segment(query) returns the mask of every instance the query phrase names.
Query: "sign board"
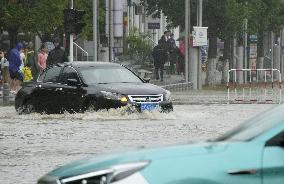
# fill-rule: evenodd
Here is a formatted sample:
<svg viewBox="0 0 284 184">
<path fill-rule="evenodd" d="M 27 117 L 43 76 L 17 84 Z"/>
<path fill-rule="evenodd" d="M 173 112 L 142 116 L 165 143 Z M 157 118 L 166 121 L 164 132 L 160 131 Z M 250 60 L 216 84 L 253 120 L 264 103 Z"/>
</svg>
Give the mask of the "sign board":
<svg viewBox="0 0 284 184">
<path fill-rule="evenodd" d="M 194 31 L 193 29 L 193 46 L 206 46 L 208 45 L 207 40 L 207 31 L 208 27 L 193 27 Z"/>
<path fill-rule="evenodd" d="M 256 66 L 257 60 L 257 44 L 255 43 L 251 43 L 249 46 L 249 60 L 250 66 L 248 67 L 253 68 L 253 66 Z"/>
<path fill-rule="evenodd" d="M 148 29 L 160 29 L 160 23 L 152 23 L 148 22 Z"/>
</svg>

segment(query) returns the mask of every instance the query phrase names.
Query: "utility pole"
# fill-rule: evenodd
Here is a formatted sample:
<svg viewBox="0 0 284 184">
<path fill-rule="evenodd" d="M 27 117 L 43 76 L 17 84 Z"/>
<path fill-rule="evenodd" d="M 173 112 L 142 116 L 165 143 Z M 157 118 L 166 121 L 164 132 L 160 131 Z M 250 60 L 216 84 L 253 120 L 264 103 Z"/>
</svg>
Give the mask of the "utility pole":
<svg viewBox="0 0 284 184">
<path fill-rule="evenodd" d="M 112 62 L 113 60 L 113 52 L 114 42 L 113 38 L 114 40 L 113 25 L 113 0 L 108 0 L 108 6 L 109 22 L 109 62 Z"/>
<path fill-rule="evenodd" d="M 189 67 L 188 69 L 189 63 L 189 43 L 190 27 L 190 0 L 185 0 L 185 78 L 186 82 L 189 82 Z"/>
<path fill-rule="evenodd" d="M 271 69 L 274 69 L 274 33 L 275 32 L 271 31 Z M 271 73 L 272 82 L 274 78 L 273 77 L 273 70 Z"/>
<path fill-rule="evenodd" d="M 248 68 L 247 53 L 247 49 L 248 45 L 247 40 L 248 39 L 247 32 L 247 27 L 248 21 L 247 19 L 243 20 L 245 21 L 244 24 L 244 68 L 246 69 Z M 244 78 L 244 83 L 247 83 L 247 71 L 245 71 Z M 246 3 L 247 5 L 247 2 Z M 250 65 L 249 66 L 250 68 Z"/>
<path fill-rule="evenodd" d="M 98 40 L 97 38 L 98 34 L 97 36 L 98 20 L 97 22 L 98 18 L 98 2 L 97 0 L 93 0 L 93 61 L 97 61 L 98 59 L 98 53 L 97 55 L 98 49 Z"/>
<path fill-rule="evenodd" d="M 71 32 L 70 36 L 69 49 L 69 61 L 72 62 L 73 62 L 73 35 Z M 73 9 L 73 0 L 70 0 L 70 9 Z"/>
<path fill-rule="evenodd" d="M 197 70 L 198 70 L 197 73 L 197 89 L 201 90 L 202 88 L 202 75 L 201 58 L 201 47 L 199 47 L 198 57 Z M 199 0 L 198 5 L 197 11 L 198 13 L 197 20 L 198 18 L 197 22 L 199 27 L 202 27 L 202 18 L 203 10 L 202 12 L 203 8 L 203 0 Z"/>
</svg>

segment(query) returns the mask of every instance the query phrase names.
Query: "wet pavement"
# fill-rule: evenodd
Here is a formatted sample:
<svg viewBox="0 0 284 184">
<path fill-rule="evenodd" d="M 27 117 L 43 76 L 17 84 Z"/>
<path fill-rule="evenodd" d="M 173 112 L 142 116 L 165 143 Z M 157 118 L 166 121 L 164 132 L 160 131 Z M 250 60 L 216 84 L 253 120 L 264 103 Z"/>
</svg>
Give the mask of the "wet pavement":
<svg viewBox="0 0 284 184">
<path fill-rule="evenodd" d="M 17 183 L 26 184 L 36 183 L 36 180 L 47 172 L 59 166 L 75 160 L 91 155 L 106 154 L 145 147 L 156 147 L 175 144 L 186 143 L 193 141 L 200 141 L 214 138 L 251 117 L 274 106 L 273 104 L 212 104 L 208 105 L 174 105 L 174 112 L 167 114 L 156 112 L 149 112 L 128 114 L 122 109 L 106 111 L 90 112 L 83 114 L 74 114 L 46 115 L 37 114 L 23 115 L 18 115 L 12 106 L 0 107 L 0 183 L 11 184 Z"/>
</svg>

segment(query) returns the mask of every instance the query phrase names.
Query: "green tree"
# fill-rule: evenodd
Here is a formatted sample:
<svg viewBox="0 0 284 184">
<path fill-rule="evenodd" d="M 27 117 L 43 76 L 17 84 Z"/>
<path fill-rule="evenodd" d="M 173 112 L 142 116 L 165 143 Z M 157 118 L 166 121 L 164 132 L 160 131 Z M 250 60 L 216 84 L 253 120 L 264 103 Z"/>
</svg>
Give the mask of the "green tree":
<svg viewBox="0 0 284 184">
<path fill-rule="evenodd" d="M 44 38 L 50 39 L 52 34 L 62 34 L 64 30 L 63 10 L 68 7 L 69 0 L 37 0 L 29 1 L 32 3 L 26 4 L 15 1 L 11 2 L 7 0 L 4 0 L 3 5 L 1 7 L 2 11 L 0 13 L 0 21 L 2 24 L 2 29 L 8 31 L 10 39 L 11 45 L 12 46 L 16 43 L 17 39 L 17 34 L 20 32 L 30 32 L 38 35 L 42 39 L 46 39 Z M 92 0 L 74 0 L 74 8 L 78 9 L 82 9 L 86 11 L 85 19 L 86 25 L 83 31 L 82 35 L 86 38 L 92 38 L 92 20 L 93 16 L 92 11 Z M 100 5 L 99 14 L 99 24 L 102 25 L 104 24 L 105 10 L 103 1 L 99 1 Z M 104 32 L 104 26 L 100 26 L 100 32 Z"/>
<path fill-rule="evenodd" d="M 219 37 L 224 41 L 223 64 L 222 78 L 221 83 L 226 83 L 227 81 L 227 71 L 224 69 L 228 61 L 229 63 L 229 68 L 233 68 L 233 60 L 232 56 L 233 42 L 235 38 L 238 38 L 238 44 L 241 45 L 243 44 L 243 31 L 244 21 L 248 14 L 248 9 L 245 5 L 245 3 L 241 2 L 238 0 L 226 0 L 224 10 L 224 18 L 220 21 L 221 23 L 219 27 L 220 27 L 220 32 Z"/>
<path fill-rule="evenodd" d="M 248 1 L 249 10 L 248 23 L 249 33 L 251 34 L 255 34 L 258 36 L 257 43 L 258 48 L 257 49 L 258 60 L 258 64 L 262 65 L 263 60 L 264 56 L 264 40 L 263 42 L 265 32 L 273 31 L 276 33 L 278 33 L 280 29 L 283 25 L 284 17 L 284 2 L 281 0 L 250 0 L 252 1 Z M 258 66 L 261 67 L 263 66 Z"/>
<path fill-rule="evenodd" d="M 134 30 L 130 30 L 129 36 L 127 38 L 127 43 L 129 47 L 128 52 L 129 56 L 130 54 L 131 59 L 133 59 L 140 64 L 146 64 L 143 62 L 148 61 L 149 61 L 148 58 L 150 56 L 152 48 L 150 43 L 146 40 L 147 35 L 141 35 L 137 29 L 132 29 Z"/>
</svg>

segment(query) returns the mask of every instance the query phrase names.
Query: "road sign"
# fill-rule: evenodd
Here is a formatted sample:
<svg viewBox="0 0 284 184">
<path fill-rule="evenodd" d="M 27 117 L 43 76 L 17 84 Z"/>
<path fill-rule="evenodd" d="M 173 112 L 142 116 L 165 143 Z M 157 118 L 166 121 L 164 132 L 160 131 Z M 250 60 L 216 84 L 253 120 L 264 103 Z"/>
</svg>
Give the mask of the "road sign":
<svg viewBox="0 0 284 184">
<path fill-rule="evenodd" d="M 148 29 L 160 29 L 160 23 L 150 23 L 149 21 L 148 25 Z"/>
<path fill-rule="evenodd" d="M 192 27 L 194 28 L 193 33 L 193 46 L 206 46 L 208 45 L 207 40 L 207 31 L 208 27 Z"/>
</svg>

